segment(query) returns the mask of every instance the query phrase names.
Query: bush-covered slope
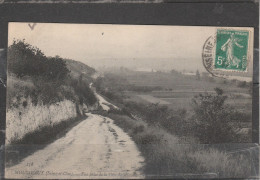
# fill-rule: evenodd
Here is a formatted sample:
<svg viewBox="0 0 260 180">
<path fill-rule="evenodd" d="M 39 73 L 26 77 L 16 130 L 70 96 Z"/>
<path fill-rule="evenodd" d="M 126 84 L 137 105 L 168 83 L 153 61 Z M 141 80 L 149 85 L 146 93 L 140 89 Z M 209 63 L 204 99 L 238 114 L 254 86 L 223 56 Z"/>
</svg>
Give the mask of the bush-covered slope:
<svg viewBox="0 0 260 180">
<path fill-rule="evenodd" d="M 96 72 L 95 69 L 94 69 L 83 63 L 78 61 L 76 61 L 69 59 L 64 59 L 66 63 L 68 70 L 69 68 L 70 74 L 73 78 L 80 78 L 78 77 L 82 76 L 84 80 L 90 80 L 92 75 Z"/>
<path fill-rule="evenodd" d="M 40 131 L 42 127 L 48 127 L 79 116 L 84 116 L 83 107 L 86 109 L 91 108 L 97 104 L 97 100 L 89 85 L 91 77 L 95 70 L 84 64 L 71 60 L 65 60 L 58 56 L 52 57 L 48 57 L 39 49 L 23 41 L 18 40 L 13 42 L 13 43 L 8 49 L 8 55 L 7 59 L 8 66 L 7 89 L 7 128 L 8 133 L 6 138 L 8 143 L 22 138 L 28 133 L 36 131 Z"/>
</svg>

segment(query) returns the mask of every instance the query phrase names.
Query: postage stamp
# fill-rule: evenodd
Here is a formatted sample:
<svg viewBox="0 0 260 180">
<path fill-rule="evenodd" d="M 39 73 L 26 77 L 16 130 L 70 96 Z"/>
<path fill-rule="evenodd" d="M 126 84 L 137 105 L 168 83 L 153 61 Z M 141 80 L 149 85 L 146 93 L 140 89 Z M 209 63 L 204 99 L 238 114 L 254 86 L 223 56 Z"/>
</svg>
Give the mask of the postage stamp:
<svg viewBox="0 0 260 180">
<path fill-rule="evenodd" d="M 213 33 L 205 42 L 203 47 L 202 56 L 203 64 L 205 68 L 211 75 L 216 76 L 220 76 L 222 77 L 228 74 L 230 75 L 236 73 L 245 73 L 247 74 L 252 72 L 253 50 L 253 41 L 252 36 L 253 32 L 253 28 L 217 28 L 214 35 Z"/>
<path fill-rule="evenodd" d="M 230 30 L 223 29 L 219 29 L 217 30 L 216 39 L 216 54 L 214 64 L 214 68 L 217 69 L 233 70 L 238 71 L 246 71 L 247 67 L 248 55 L 248 49 L 249 33 L 248 31 Z"/>
</svg>

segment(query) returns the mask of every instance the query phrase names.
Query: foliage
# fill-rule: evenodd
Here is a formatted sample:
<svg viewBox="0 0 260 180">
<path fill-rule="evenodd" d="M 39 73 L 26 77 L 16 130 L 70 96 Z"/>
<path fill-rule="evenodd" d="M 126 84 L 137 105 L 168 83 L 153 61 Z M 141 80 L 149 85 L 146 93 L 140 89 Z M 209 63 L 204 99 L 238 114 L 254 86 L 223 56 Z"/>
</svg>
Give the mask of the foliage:
<svg viewBox="0 0 260 180">
<path fill-rule="evenodd" d="M 121 91 L 125 90 L 127 85 L 128 85 L 127 80 L 117 75 L 111 73 L 107 73 L 103 76 L 105 77 L 98 77 L 94 83 L 95 88 L 96 86 L 97 91 L 105 90 L 114 91 Z"/>
<path fill-rule="evenodd" d="M 153 126 L 160 127 L 166 130 L 170 133 L 179 136 L 188 136 L 191 134 L 191 130 L 189 122 L 187 120 L 187 113 L 186 109 L 181 109 L 173 110 L 164 105 L 154 104 L 146 104 L 131 102 L 127 102 L 126 101 L 124 110 L 125 114 L 132 114 L 128 112 L 134 112 L 132 113 L 136 114 L 144 119 L 144 120 L 149 126 Z"/>
<path fill-rule="evenodd" d="M 83 77 L 81 78 L 85 81 L 91 82 L 92 80 L 92 76 L 95 75 L 96 70 L 94 68 L 90 67 L 87 65 L 81 62 L 70 59 L 63 59 L 65 62 L 70 72 L 70 76 L 76 79 L 77 79 L 81 76 Z"/>
<path fill-rule="evenodd" d="M 59 56 L 47 58 L 39 48 L 35 47 L 32 46 L 24 41 L 18 40 L 14 41 L 12 45 L 8 47 L 8 70 L 13 73 L 18 77 L 30 76 L 31 77 L 40 77 L 44 79 L 44 80 L 53 81 L 62 81 L 68 76 L 69 72 L 64 61 Z"/>
<path fill-rule="evenodd" d="M 200 74 L 198 69 L 196 72 L 196 79 L 199 80 L 200 80 Z"/>
<path fill-rule="evenodd" d="M 50 126 L 46 125 L 40 128 L 26 134 L 22 139 L 18 139 L 11 142 L 12 144 L 13 145 L 19 145 L 24 144 L 29 145 L 34 145 L 33 147 L 31 146 L 23 146 L 23 148 L 19 148 L 19 154 L 9 153 L 13 151 L 6 151 L 6 166 L 8 166 L 20 163 L 25 157 L 36 151 L 40 148 L 44 148 L 49 143 L 53 142 L 58 138 L 62 137 L 63 136 L 72 128 L 78 123 L 87 118 L 85 117 L 87 116 L 76 116 L 78 117 L 68 119 L 68 120 L 59 122 Z M 11 149 L 16 147 L 17 146 L 8 146 L 6 147 Z"/>
<path fill-rule="evenodd" d="M 202 94 L 193 98 L 193 106 L 194 114 L 193 118 L 195 131 L 195 136 L 199 137 L 200 141 L 203 143 L 227 143 L 236 140 L 236 134 L 234 129 L 231 124 L 232 118 L 232 114 L 234 114 L 234 110 L 230 107 L 224 104 L 228 96 L 223 95 L 223 90 L 215 87 L 216 95 L 205 93 L 204 95 Z"/>
<path fill-rule="evenodd" d="M 90 88 L 88 83 L 87 82 L 82 80 L 82 76 L 80 76 L 78 80 L 72 79 L 71 78 L 70 85 L 70 86 L 74 88 L 75 93 L 78 95 L 79 99 L 79 103 L 82 105 L 84 103 L 88 105 L 94 105 L 97 101 L 96 97 L 93 92 Z"/>
<path fill-rule="evenodd" d="M 181 75 L 181 72 L 177 71 L 174 69 L 173 68 L 170 72 L 171 74 L 176 75 Z"/>
<path fill-rule="evenodd" d="M 22 103 L 19 101 L 20 97 L 28 98 L 29 97 L 31 98 L 34 105 L 36 106 L 38 102 L 42 102 L 44 104 L 52 104 L 63 100 L 68 99 L 78 104 L 83 104 L 92 105 L 96 102 L 96 98 L 93 92 L 89 87 L 88 82 L 82 79 L 82 74 L 81 76 L 72 78 L 66 64 L 65 60 L 58 56 L 52 57 L 46 57 L 41 50 L 36 47 L 34 47 L 24 41 L 16 40 L 8 49 L 8 69 L 10 73 L 8 78 L 9 80 L 8 87 L 9 89 L 7 102 L 9 107 L 14 105 L 13 98 L 17 96 L 16 104 Z M 94 70 L 86 66 L 91 72 L 89 73 L 94 73 Z"/>
<path fill-rule="evenodd" d="M 214 148 L 214 145 L 188 144 L 180 144 L 179 139 L 175 136 L 166 132 L 163 128 L 150 126 L 141 120 L 136 120 L 124 115 L 109 113 L 107 116 L 113 119 L 115 124 L 121 128 L 132 137 L 145 159 L 144 171 L 148 179 L 155 178 L 153 179 L 172 178 L 176 179 L 176 175 L 185 173 L 189 175 L 188 177 L 194 179 L 198 179 L 198 175 L 199 173 L 201 178 L 210 178 L 205 174 L 211 172 L 216 173 L 215 175 L 212 173 L 214 178 L 239 178 L 252 176 L 252 163 L 250 162 L 250 158 L 256 158 L 256 156 L 252 154 L 240 152 L 232 154 Z M 220 145 L 220 149 L 224 149 L 224 145 Z"/>
</svg>

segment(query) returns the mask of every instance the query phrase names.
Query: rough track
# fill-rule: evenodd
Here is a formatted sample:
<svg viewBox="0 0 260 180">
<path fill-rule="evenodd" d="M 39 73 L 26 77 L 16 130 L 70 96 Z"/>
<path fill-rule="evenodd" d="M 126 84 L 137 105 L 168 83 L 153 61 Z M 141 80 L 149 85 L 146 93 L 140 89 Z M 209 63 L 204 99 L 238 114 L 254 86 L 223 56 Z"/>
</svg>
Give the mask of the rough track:
<svg viewBox="0 0 260 180">
<path fill-rule="evenodd" d="M 74 127 L 63 137 L 50 144 L 43 149 L 38 151 L 27 157 L 19 164 L 6 169 L 6 178 L 24 178 L 47 179 L 58 179 L 63 178 L 68 179 L 72 178 L 73 179 L 101 178 L 105 179 L 126 178 L 144 178 L 142 171 L 144 160 L 135 144 L 127 134 L 113 123 L 113 120 L 99 115 L 88 113 L 88 118 Z"/>
</svg>

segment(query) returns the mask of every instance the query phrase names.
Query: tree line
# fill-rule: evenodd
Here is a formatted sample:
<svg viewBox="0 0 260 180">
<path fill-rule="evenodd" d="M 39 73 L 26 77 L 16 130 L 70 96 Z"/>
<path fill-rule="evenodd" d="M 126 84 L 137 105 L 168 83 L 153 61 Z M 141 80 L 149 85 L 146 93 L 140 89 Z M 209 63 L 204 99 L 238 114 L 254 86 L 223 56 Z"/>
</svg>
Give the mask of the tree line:
<svg viewBox="0 0 260 180">
<path fill-rule="evenodd" d="M 58 56 L 52 57 L 47 57 L 40 49 L 29 44 L 24 41 L 26 40 L 14 40 L 12 45 L 8 46 L 8 58 L 7 56 L 8 73 L 10 76 L 13 75 L 19 78 L 32 81 L 35 87 L 26 87 L 26 91 L 23 95 L 27 97 L 29 96 L 32 98 L 32 102 L 36 105 L 40 100 L 45 104 L 51 104 L 60 101 L 64 99 L 68 99 L 78 104 L 82 104 L 93 105 L 97 100 L 93 92 L 89 87 L 88 82 L 83 81 L 81 76 L 77 78 L 71 76 L 68 68 L 64 59 Z"/>
</svg>

